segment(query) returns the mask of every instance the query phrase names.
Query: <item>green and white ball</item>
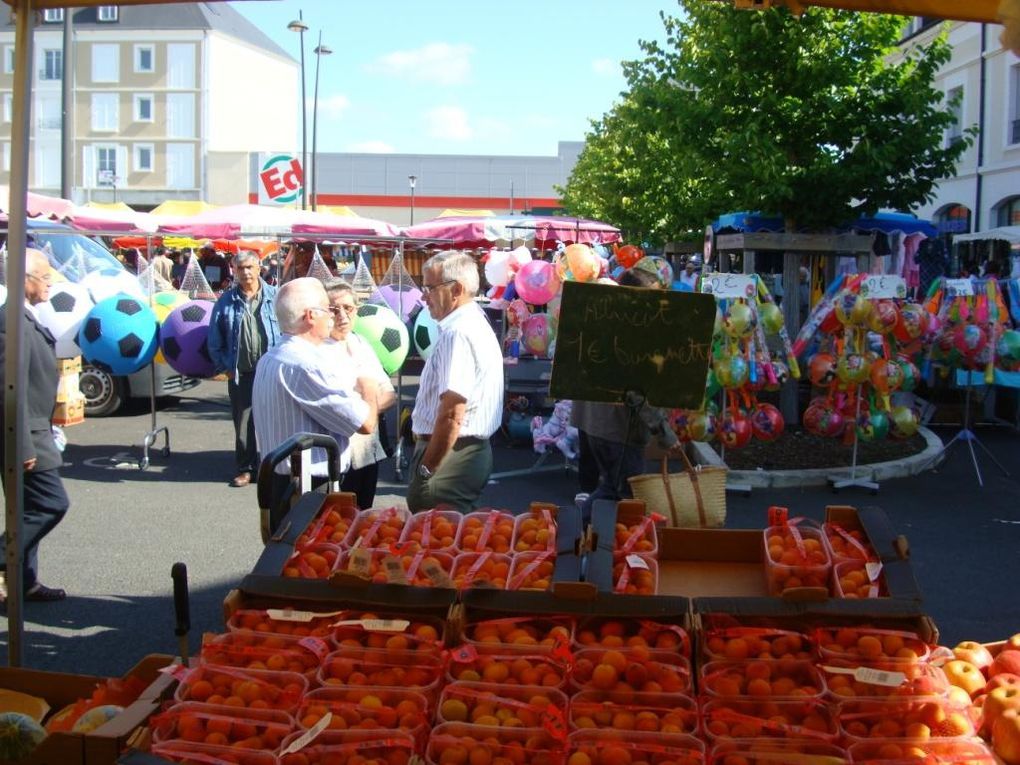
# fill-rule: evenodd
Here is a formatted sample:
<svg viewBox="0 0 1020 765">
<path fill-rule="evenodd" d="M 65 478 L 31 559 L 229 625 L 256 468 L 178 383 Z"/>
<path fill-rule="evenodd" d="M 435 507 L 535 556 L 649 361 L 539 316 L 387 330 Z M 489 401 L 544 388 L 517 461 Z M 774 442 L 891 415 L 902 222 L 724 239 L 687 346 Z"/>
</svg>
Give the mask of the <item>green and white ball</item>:
<svg viewBox="0 0 1020 765">
<path fill-rule="evenodd" d="M 407 329 L 393 310 L 380 304 L 367 303 L 360 306 L 354 322 L 353 331 L 367 341 L 375 352 L 386 374 L 394 374 L 403 364 L 409 349 L 409 340 Z"/>
</svg>

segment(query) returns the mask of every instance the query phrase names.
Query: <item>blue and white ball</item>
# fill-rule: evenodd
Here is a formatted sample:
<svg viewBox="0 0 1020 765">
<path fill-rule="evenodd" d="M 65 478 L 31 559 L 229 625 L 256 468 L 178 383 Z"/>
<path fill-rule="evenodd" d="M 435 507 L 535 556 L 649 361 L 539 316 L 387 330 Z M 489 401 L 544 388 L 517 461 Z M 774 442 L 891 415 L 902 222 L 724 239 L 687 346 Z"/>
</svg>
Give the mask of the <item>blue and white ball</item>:
<svg viewBox="0 0 1020 765">
<path fill-rule="evenodd" d="M 431 316 L 430 311 L 426 308 L 419 311 L 414 323 L 413 334 L 413 343 L 419 355 L 424 359 L 428 359 L 439 334 L 439 328 L 437 323 Z"/>
<path fill-rule="evenodd" d="M 73 282 L 59 282 L 51 287 L 48 301 L 35 305 L 35 312 L 39 323 L 51 332 L 56 340 L 56 354 L 58 358 L 74 358 L 82 353 L 77 341 L 82 322 L 95 304 L 88 290 L 84 285 Z"/>
<path fill-rule="evenodd" d="M 78 341 L 83 356 L 88 362 L 114 375 L 128 375 L 140 370 L 152 361 L 158 348 L 158 324 L 156 315 L 142 299 L 121 293 L 96 304 L 87 314 L 81 326 Z"/>
</svg>

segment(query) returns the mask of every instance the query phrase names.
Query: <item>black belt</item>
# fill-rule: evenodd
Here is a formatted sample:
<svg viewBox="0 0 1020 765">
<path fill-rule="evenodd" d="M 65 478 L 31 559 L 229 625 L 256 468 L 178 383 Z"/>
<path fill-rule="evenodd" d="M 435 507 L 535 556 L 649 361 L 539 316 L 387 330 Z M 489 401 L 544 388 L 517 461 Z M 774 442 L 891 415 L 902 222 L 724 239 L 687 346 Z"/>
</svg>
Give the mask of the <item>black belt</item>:
<svg viewBox="0 0 1020 765">
<path fill-rule="evenodd" d="M 454 445 L 470 443 L 478 443 L 487 440 L 480 437 L 468 436 L 461 436 L 455 440 Z M 432 434 L 413 434 L 415 443 L 424 442 L 426 443 L 431 440 Z"/>
</svg>

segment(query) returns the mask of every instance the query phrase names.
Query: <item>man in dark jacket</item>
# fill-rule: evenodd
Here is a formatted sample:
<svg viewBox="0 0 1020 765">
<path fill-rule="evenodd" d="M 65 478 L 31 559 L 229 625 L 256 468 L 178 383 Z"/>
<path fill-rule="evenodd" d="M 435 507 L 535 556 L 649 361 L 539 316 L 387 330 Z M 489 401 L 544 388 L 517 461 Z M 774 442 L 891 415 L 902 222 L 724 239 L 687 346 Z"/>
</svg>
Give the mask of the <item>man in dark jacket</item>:
<svg viewBox="0 0 1020 765">
<path fill-rule="evenodd" d="M 252 391 L 257 363 L 260 357 L 281 339 L 275 311 L 276 288 L 261 280 L 259 258 L 254 252 L 242 250 L 234 258 L 235 284 L 219 297 L 212 312 L 207 345 L 210 356 L 219 371 L 228 374 L 228 389 L 235 432 L 235 452 L 237 473 L 229 484 L 235 488 L 249 485 L 258 467 L 258 456 L 252 408 Z"/>
<path fill-rule="evenodd" d="M 51 424 L 59 379 L 55 351 L 55 340 L 49 331 L 37 323 L 33 312 L 28 306 L 48 301 L 51 278 L 49 263 L 45 255 L 38 250 L 28 249 L 26 255 L 24 326 L 22 342 L 25 349 L 26 375 L 18 384 L 19 404 L 21 410 L 19 440 L 23 447 L 23 514 L 22 553 L 24 599 L 28 601 L 56 601 L 67 597 L 64 590 L 45 586 L 38 579 L 38 546 L 41 540 L 60 523 L 69 507 L 69 501 L 58 472 L 63 459 L 55 444 Z M 6 329 L 7 308 L 4 304 L 0 309 L 0 385 L 2 381 L 8 344 Z M 6 583 L 0 585 L 0 602 L 6 602 Z M 6 534 L 0 540 L 0 551 L 6 550 Z M 0 570 L 5 572 L 6 560 L 0 562 Z M 3 458 L 3 443 L 0 441 L 0 458 Z M 0 423 L 4 415 L 0 409 Z"/>
</svg>

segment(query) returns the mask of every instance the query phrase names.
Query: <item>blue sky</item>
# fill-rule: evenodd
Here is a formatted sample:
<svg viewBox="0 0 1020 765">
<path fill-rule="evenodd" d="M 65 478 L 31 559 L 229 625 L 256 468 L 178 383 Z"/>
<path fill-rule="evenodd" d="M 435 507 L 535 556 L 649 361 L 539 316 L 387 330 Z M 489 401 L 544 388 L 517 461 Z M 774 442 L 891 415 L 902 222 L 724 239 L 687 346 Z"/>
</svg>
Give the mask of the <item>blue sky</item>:
<svg viewBox="0 0 1020 765">
<path fill-rule="evenodd" d="M 659 10 L 676 13 L 673 0 L 523 0 L 500 4 L 487 0 L 379 0 L 363 2 L 332 0 L 280 0 L 272 2 L 240 2 L 231 4 L 296 58 L 300 58 L 299 35 L 285 29 L 300 9 L 310 30 L 305 33 L 307 93 L 310 106 L 314 84 L 315 48 L 320 30 L 333 54 L 320 59 L 318 151 L 361 151 L 419 153 L 555 155 L 558 140 L 582 140 L 591 119 L 605 114 L 625 85 L 619 62 L 640 56 L 639 39 L 663 39 Z M 311 110 L 309 105 L 308 129 L 311 142 Z"/>
</svg>

